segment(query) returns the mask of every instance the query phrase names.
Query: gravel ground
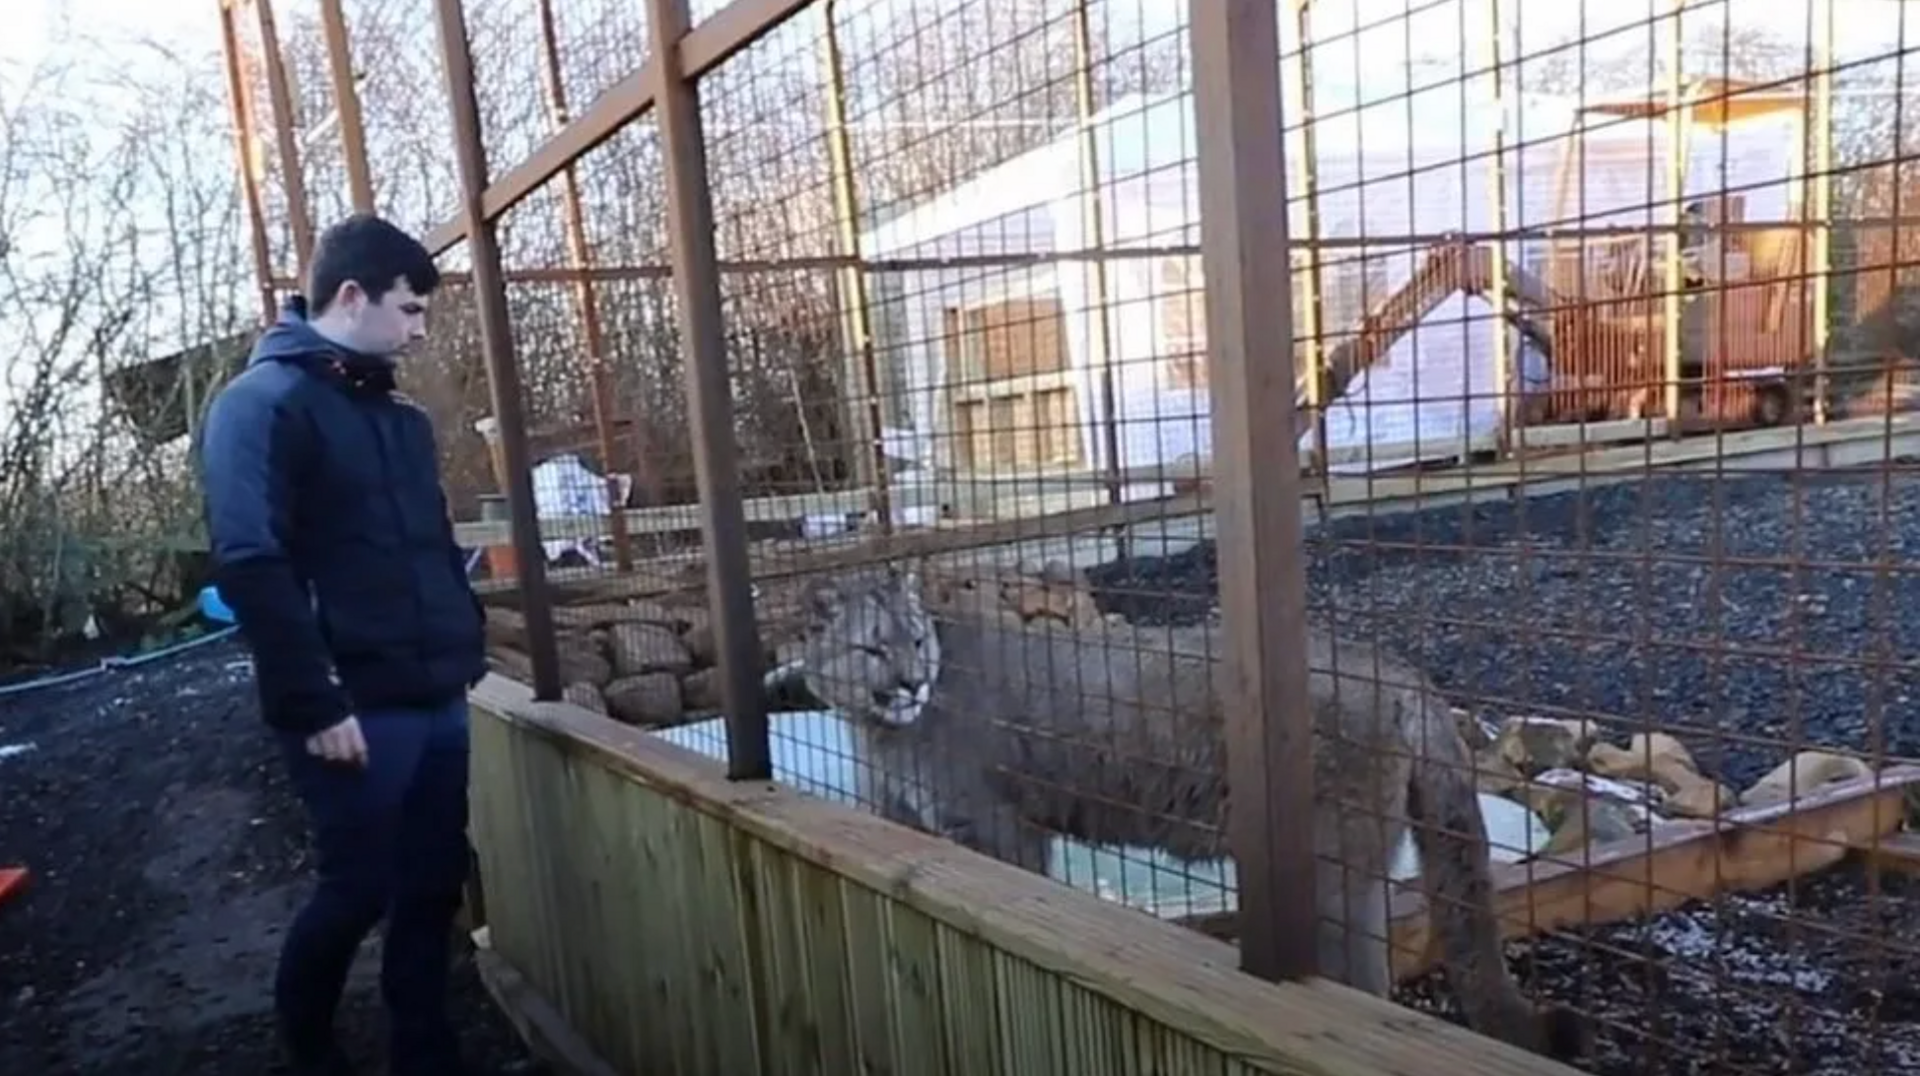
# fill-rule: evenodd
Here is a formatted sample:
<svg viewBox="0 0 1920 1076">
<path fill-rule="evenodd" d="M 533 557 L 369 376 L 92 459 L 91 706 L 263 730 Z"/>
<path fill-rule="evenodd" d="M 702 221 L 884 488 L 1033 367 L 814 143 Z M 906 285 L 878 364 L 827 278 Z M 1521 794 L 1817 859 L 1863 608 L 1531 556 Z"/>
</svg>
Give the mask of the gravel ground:
<svg viewBox="0 0 1920 1076">
<path fill-rule="evenodd" d="M 1920 616 L 1901 615 L 1920 608 L 1920 477 L 1903 476 L 1884 494 L 1877 477 L 1799 481 L 1774 476 L 1710 479 L 1672 476 L 1527 501 L 1338 520 L 1311 531 L 1310 599 L 1317 615 L 1358 636 L 1378 638 L 1424 667 L 1455 703 L 1492 714 L 1530 713 L 1594 719 L 1616 737 L 1652 727 L 1679 734 L 1703 766 L 1739 788 L 1750 784 L 1800 746 L 1836 746 L 1920 757 Z M 1103 564 L 1089 572 L 1099 605 L 1145 623 L 1204 618 L 1218 588 L 1214 550 L 1209 542 L 1175 557 Z M 1863 664 L 1878 654 L 1892 666 L 1876 672 Z"/>
<path fill-rule="evenodd" d="M 1691 904 L 1648 921 L 1595 930 L 1583 942 L 1567 936 L 1508 947 L 1514 967 L 1535 995 L 1555 998 L 1598 1018 L 1600 1046 L 1594 1070 L 1606 1074 L 1793 1074 L 1797 1076 L 1858 1076 L 1920 1072 L 1920 918 L 1920 887 L 1902 877 L 1884 877 L 1876 894 L 1862 868 L 1850 865 L 1771 889 Z M 1431 992 L 1416 985 L 1413 1000 Z"/>
<path fill-rule="evenodd" d="M 1920 757 L 1920 614 L 1920 478 L 1864 476 L 1671 476 L 1543 498 L 1336 522 L 1309 529 L 1311 600 L 1318 615 L 1359 636 L 1378 638 L 1422 665 L 1454 702 L 1489 716 L 1527 713 L 1596 719 L 1617 743 L 1634 729 L 1665 729 L 1685 741 L 1704 770 L 1742 789 L 1801 747 L 1841 747 Z M 1650 921 L 1511 947 L 1516 967 L 1536 992 L 1603 1017 L 1597 1072 L 1862 1074 L 1920 1069 L 1920 887 L 1889 877 L 1875 894 L 1856 870 L 1842 869 L 1773 890 L 1689 905 Z M 1144 622 L 1192 622 L 1206 616 L 1218 588 L 1214 549 L 1206 543 L 1178 556 L 1103 565 L 1089 573 L 1099 605 Z M 1432 983 L 1413 986 L 1408 1001 L 1432 1004 Z"/>
<path fill-rule="evenodd" d="M 307 891 L 311 872 L 304 817 L 259 720 L 245 652 L 224 640 L 143 667 L 10 697 L 0 695 L 0 865 L 23 863 L 35 872 L 31 889 L 0 911 L 0 1072 L 13 1076 L 255 1076 L 282 1071 L 271 1036 L 270 985 L 280 932 Z M 463 954 L 456 970 L 455 1007 L 477 1072 L 537 1073 Z M 383 1053 L 384 1016 L 377 996 L 377 933 L 364 950 L 339 1020 L 348 1048 L 371 1066 Z"/>
</svg>

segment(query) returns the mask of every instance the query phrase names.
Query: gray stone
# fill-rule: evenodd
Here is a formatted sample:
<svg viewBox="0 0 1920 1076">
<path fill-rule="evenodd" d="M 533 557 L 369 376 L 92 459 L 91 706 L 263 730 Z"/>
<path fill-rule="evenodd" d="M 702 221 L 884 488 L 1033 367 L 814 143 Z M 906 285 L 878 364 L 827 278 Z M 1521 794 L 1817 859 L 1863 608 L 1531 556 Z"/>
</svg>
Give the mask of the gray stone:
<svg viewBox="0 0 1920 1076">
<path fill-rule="evenodd" d="M 673 673 L 657 672 L 617 679 L 607 686 L 604 692 L 610 715 L 625 723 L 641 726 L 650 726 L 673 722 L 679 719 L 683 711 L 681 682 Z"/>
<path fill-rule="evenodd" d="M 610 628 L 613 669 L 616 676 L 624 678 L 657 672 L 683 673 L 694 668 L 694 661 L 680 635 L 669 627 L 645 623 L 621 623 Z"/>
</svg>

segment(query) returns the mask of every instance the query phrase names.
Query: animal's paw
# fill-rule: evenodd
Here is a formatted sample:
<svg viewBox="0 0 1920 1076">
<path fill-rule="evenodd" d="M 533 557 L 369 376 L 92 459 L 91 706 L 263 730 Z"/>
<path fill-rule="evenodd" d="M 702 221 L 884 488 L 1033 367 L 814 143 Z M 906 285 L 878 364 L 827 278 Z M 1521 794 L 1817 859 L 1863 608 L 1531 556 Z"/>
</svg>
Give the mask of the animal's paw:
<svg viewBox="0 0 1920 1076">
<path fill-rule="evenodd" d="M 1585 1015 L 1563 1006 L 1556 1005 L 1548 1008 L 1540 1014 L 1542 1035 L 1545 1055 L 1557 1061 L 1570 1062 L 1581 1060 L 1592 1055 L 1594 1048 L 1594 1036 L 1591 1023 Z"/>
</svg>

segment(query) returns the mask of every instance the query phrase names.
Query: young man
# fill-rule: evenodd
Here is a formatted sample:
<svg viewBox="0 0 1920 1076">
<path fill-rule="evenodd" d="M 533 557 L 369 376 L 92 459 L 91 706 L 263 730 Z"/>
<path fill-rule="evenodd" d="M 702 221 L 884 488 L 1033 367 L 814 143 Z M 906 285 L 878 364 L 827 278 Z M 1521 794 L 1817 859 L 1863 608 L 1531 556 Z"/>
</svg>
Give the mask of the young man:
<svg viewBox="0 0 1920 1076">
<path fill-rule="evenodd" d="M 201 461 L 216 580 L 252 651 L 263 717 L 278 738 L 314 828 L 319 884 L 286 935 L 274 990 L 282 1041 L 296 1073 L 334 1076 L 354 1071 L 333 1038 L 334 1013 L 359 945 L 384 915 L 386 922 L 381 986 L 391 1017 L 392 1076 L 450 1076 L 462 1071 L 446 1009 L 452 927 L 467 872 L 468 731 L 465 692 L 485 674 L 483 615 L 452 534 L 439 477 L 434 433 L 426 413 L 395 391 L 396 359 L 425 335 L 426 303 L 440 276 L 422 245 L 383 219 L 360 214 L 327 229 L 315 246 L 304 300 L 296 296 L 255 345 L 248 366 L 215 397 L 204 422 Z"/>
</svg>

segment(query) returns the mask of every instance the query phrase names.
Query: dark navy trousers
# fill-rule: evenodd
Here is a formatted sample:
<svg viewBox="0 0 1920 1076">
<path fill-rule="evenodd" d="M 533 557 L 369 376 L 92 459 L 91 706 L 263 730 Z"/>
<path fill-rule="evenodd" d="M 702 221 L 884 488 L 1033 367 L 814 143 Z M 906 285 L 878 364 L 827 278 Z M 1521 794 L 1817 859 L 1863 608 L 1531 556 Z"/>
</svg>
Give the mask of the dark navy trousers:
<svg viewBox="0 0 1920 1076">
<path fill-rule="evenodd" d="M 276 1009 L 288 1049 L 297 1057 L 324 1055 L 332 1045 L 334 1015 L 359 946 L 381 920 L 385 920 L 381 989 L 390 1017 L 390 1070 L 394 1076 L 422 1076 L 458 1070 L 457 1044 L 446 1012 L 453 927 L 469 865 L 468 821 L 469 725 L 466 699 L 461 697 L 434 708 L 377 710 L 358 715 L 369 752 L 365 769 L 326 761 L 306 752 L 303 736 L 283 735 L 282 742 L 294 784 L 312 821 L 318 861 L 318 885 L 285 937 L 275 985 Z"/>
</svg>

